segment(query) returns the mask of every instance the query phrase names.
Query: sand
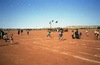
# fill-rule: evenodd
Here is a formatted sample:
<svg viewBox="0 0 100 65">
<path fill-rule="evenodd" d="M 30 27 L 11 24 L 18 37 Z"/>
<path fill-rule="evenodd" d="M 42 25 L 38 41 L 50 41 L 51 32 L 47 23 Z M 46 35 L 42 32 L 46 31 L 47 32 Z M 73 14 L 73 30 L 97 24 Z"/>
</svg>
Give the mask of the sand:
<svg viewBox="0 0 100 65">
<path fill-rule="evenodd" d="M 95 40 L 94 37 L 94 30 L 89 30 L 89 36 L 86 36 L 85 34 L 85 30 L 79 30 L 79 32 L 82 32 L 82 36 L 81 39 L 72 39 L 71 36 L 71 30 L 67 31 L 69 32 L 64 32 L 64 36 L 63 40 L 61 40 L 58 38 L 58 34 L 60 33 L 56 32 L 51 32 L 51 37 L 47 37 L 47 30 L 34 30 L 30 31 L 30 33 L 28 36 L 27 34 L 25 30 L 24 30 L 22 34 L 18 35 L 17 32 L 17 30 L 13 30 L 15 31 L 5 31 L 7 32 L 14 35 L 14 39 L 13 43 L 7 42 L 3 41 L 5 40 L 0 40 L 0 65 L 100 65 L 100 40 Z"/>
</svg>

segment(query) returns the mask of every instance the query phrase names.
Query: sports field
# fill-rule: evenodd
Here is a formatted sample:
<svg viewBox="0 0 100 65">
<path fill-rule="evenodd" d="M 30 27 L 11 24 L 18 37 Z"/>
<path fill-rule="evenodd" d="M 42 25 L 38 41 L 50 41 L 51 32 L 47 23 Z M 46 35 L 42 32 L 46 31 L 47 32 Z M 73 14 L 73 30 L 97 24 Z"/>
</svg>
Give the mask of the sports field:
<svg viewBox="0 0 100 65">
<path fill-rule="evenodd" d="M 94 30 L 89 30 L 89 36 L 86 36 L 85 34 L 85 30 L 79 30 L 79 32 L 82 32 L 82 36 L 81 39 L 72 39 L 71 36 L 71 30 L 67 31 L 69 32 L 64 32 L 64 39 L 62 40 L 61 41 L 58 37 L 59 32 L 51 32 L 51 36 L 53 37 L 47 37 L 47 30 L 31 30 L 29 35 L 27 35 L 25 29 L 21 35 L 19 35 L 17 34 L 17 30 L 13 30 L 15 31 L 11 31 L 7 32 L 10 33 L 14 35 L 14 40 L 12 44 L 8 42 L 3 41 L 5 40 L 0 40 L 0 65 L 100 65 L 100 40 L 95 40 L 94 37 Z"/>
</svg>

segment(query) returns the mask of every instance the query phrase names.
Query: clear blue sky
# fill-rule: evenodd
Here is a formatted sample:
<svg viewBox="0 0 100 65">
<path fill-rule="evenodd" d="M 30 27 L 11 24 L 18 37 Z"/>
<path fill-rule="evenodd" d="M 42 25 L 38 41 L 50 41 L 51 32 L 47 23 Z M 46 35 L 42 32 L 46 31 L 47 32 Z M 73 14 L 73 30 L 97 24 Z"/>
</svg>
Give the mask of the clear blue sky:
<svg viewBox="0 0 100 65">
<path fill-rule="evenodd" d="M 0 28 L 40 28 L 49 27 L 49 22 L 52 20 L 54 20 L 54 22 L 52 22 L 52 27 L 62 27 L 74 25 L 100 25 L 100 0 L 0 0 Z M 58 21 L 58 23 L 55 23 L 55 21 Z"/>
</svg>

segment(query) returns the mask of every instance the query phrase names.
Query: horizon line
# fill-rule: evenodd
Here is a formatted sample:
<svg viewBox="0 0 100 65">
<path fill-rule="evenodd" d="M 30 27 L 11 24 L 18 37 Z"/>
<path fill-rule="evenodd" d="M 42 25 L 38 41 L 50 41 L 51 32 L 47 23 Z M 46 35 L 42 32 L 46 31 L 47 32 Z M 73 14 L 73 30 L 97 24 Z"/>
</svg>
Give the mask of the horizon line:
<svg viewBox="0 0 100 65">
<path fill-rule="evenodd" d="M 100 25 L 70 25 L 70 26 L 58 27 L 52 27 L 53 28 L 61 28 L 74 27 L 81 27 L 79 28 L 83 27 L 85 28 L 86 27 L 100 27 Z M 0 26 L 0 29 L 47 29 L 51 27 L 38 27 L 40 28 L 35 27 L 37 28 L 31 28 L 33 27 L 28 28 L 22 27 L 24 28 L 18 27 L 13 28 L 7 27 L 3 27 L 1 28 Z"/>
</svg>

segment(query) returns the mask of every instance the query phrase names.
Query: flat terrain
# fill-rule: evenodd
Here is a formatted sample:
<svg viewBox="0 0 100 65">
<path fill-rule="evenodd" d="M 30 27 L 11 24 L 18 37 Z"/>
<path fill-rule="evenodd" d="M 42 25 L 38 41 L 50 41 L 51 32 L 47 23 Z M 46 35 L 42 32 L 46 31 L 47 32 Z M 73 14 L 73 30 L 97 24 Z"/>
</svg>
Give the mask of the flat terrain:
<svg viewBox="0 0 100 65">
<path fill-rule="evenodd" d="M 63 40 L 59 40 L 58 38 L 58 34 L 60 33 L 56 32 L 52 32 L 51 35 L 53 37 L 47 37 L 47 30 L 36 30 L 30 31 L 30 35 L 28 35 L 27 36 L 26 31 L 22 31 L 24 32 L 20 35 L 18 35 L 16 30 L 14 31 L 5 31 L 9 33 L 9 34 L 13 33 L 14 35 L 14 41 L 12 45 L 9 41 L 7 42 L 3 41 L 5 40 L 0 40 L 0 65 L 100 65 L 100 40 L 95 40 L 94 37 L 94 30 L 89 30 L 89 36 L 86 36 L 85 34 L 85 30 L 79 30 L 79 32 L 82 32 L 82 36 L 81 39 L 72 39 L 71 36 L 71 30 L 68 31 L 70 32 L 64 32 L 64 38 Z"/>
</svg>

